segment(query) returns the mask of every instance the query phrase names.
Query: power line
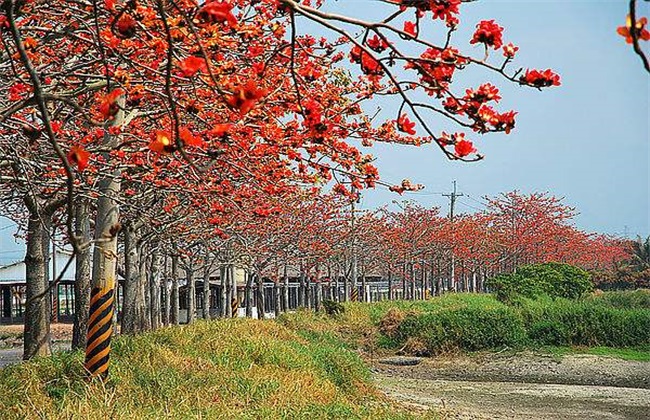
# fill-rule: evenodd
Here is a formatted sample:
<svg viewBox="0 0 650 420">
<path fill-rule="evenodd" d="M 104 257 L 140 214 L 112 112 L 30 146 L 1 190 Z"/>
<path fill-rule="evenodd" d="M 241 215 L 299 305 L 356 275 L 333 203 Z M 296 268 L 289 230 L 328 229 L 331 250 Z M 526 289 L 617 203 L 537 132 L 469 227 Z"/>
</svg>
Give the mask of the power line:
<svg viewBox="0 0 650 420">
<path fill-rule="evenodd" d="M 458 201 L 458 203 L 463 205 L 464 206 L 480 212 L 482 212 L 485 210 L 461 201 Z"/>
</svg>

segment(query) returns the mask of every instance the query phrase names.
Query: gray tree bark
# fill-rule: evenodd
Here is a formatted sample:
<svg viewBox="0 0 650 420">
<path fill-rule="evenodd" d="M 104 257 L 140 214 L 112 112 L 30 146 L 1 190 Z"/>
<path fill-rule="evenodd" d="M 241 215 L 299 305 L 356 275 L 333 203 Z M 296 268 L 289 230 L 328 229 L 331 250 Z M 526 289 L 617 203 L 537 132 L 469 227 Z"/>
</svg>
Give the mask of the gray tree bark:
<svg viewBox="0 0 650 420">
<path fill-rule="evenodd" d="M 173 325 L 179 325 L 179 279 L 178 260 L 178 256 L 175 252 L 172 256 L 171 281 L 170 306 L 170 323 Z"/>
<path fill-rule="evenodd" d="M 264 292 L 263 279 L 259 272 L 255 272 L 255 276 L 257 284 L 257 291 L 258 295 L 257 300 L 257 311 L 258 319 L 265 319 L 265 296 Z"/>
<path fill-rule="evenodd" d="M 203 294 L 203 302 L 202 315 L 203 319 L 210 319 L 210 274 L 212 265 L 207 263 L 207 260 L 206 263 L 203 275 L 203 286 L 202 290 Z M 208 258 L 206 255 L 206 260 Z"/>
<path fill-rule="evenodd" d="M 90 283 L 91 277 L 90 250 L 87 245 L 76 255 L 75 268 L 75 283 L 74 287 L 75 307 L 72 344 L 72 350 L 85 348 L 88 325 L 88 316 L 90 301 Z M 79 200 L 76 205 L 75 224 L 75 234 L 82 243 L 87 244 L 90 238 L 90 223 L 89 206 L 88 202 Z"/>
<path fill-rule="evenodd" d="M 192 268 L 191 261 L 188 261 L 186 268 L 187 288 L 187 306 L 188 310 L 187 323 L 189 324 L 193 323 L 195 319 L 196 307 L 196 288 L 193 276 L 193 272 Z"/>
<path fill-rule="evenodd" d="M 220 288 L 219 297 L 220 301 L 219 316 L 221 318 L 227 317 L 229 303 L 227 300 L 227 267 L 224 265 L 220 265 Z"/>
<path fill-rule="evenodd" d="M 26 274 L 26 304 L 24 334 L 24 348 L 23 359 L 27 360 L 37 356 L 49 356 L 51 352 L 50 319 L 50 299 L 47 291 L 49 280 L 46 276 L 45 263 L 46 259 L 43 250 L 43 240 L 47 235 L 42 222 L 34 206 L 30 211 L 27 232 L 27 249 L 25 258 Z"/>
<path fill-rule="evenodd" d="M 130 222 L 124 227 L 125 279 L 122 315 L 121 334 L 136 334 L 140 329 L 140 321 L 142 317 L 141 309 L 138 305 L 138 297 L 140 293 L 139 274 L 138 269 L 140 265 L 137 242 L 137 235 L 134 227 Z"/>
<path fill-rule="evenodd" d="M 160 288 L 161 283 L 160 268 L 160 254 L 158 248 L 154 249 L 151 257 L 149 282 L 151 302 L 151 324 L 153 329 L 158 329 L 161 325 L 161 311 Z"/>
<path fill-rule="evenodd" d="M 246 306 L 245 311 L 245 315 L 248 319 L 253 317 L 253 276 L 251 272 L 247 270 L 246 274 L 245 297 L 245 304 Z"/>
</svg>

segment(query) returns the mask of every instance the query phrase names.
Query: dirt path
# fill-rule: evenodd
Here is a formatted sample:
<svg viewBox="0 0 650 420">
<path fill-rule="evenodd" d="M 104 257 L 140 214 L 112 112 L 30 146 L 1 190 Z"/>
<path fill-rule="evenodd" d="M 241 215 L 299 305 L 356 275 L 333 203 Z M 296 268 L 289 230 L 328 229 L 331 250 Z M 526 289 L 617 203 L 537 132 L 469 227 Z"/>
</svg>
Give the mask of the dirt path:
<svg viewBox="0 0 650 420">
<path fill-rule="evenodd" d="M 621 419 L 650 419 L 650 363 L 625 361 L 617 359 L 593 356 L 567 356 L 561 359 L 531 354 L 519 354 L 506 356 L 492 355 L 476 358 L 426 359 L 414 366 L 397 366 L 380 363 L 374 363 L 375 378 L 380 388 L 390 396 L 418 408 L 434 408 L 443 412 L 447 419 L 494 419 L 537 420 L 568 419 L 572 420 Z"/>
</svg>

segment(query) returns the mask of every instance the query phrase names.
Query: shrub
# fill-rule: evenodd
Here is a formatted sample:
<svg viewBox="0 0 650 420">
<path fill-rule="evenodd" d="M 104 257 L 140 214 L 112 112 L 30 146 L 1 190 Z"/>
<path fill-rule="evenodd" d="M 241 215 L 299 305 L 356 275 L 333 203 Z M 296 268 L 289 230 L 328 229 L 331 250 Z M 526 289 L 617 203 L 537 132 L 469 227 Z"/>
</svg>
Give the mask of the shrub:
<svg viewBox="0 0 650 420">
<path fill-rule="evenodd" d="M 413 338 L 426 344 L 427 350 L 431 353 L 439 353 L 447 351 L 464 350 L 472 351 L 505 347 L 519 347 L 524 344 L 526 335 L 522 318 L 511 308 L 503 306 L 494 308 L 483 308 L 469 307 L 443 310 L 436 313 L 408 314 L 400 325 L 397 332 L 397 338 L 404 343 Z"/>
<path fill-rule="evenodd" d="M 637 309 L 622 309 L 609 307 L 592 301 L 586 301 L 578 302 L 561 299 L 554 301 L 542 300 L 533 302 L 529 301 L 522 309 L 522 313 L 530 339 L 541 345 L 564 345 L 625 347 L 647 345 L 650 341 L 650 311 Z"/>
<path fill-rule="evenodd" d="M 566 264 L 551 262 L 542 264 L 528 265 L 520 267 L 516 273 L 498 275 L 487 280 L 486 285 L 500 301 L 510 302 L 521 296 L 533 299 L 541 296 L 558 297 L 570 299 L 577 299 L 594 288 L 589 273 L 579 268 Z"/>
<path fill-rule="evenodd" d="M 644 289 L 639 289 L 634 291 L 615 291 L 604 293 L 593 294 L 588 298 L 594 302 L 601 303 L 616 308 L 625 308 L 630 309 L 634 308 L 639 309 L 650 309 L 650 290 Z"/>
</svg>

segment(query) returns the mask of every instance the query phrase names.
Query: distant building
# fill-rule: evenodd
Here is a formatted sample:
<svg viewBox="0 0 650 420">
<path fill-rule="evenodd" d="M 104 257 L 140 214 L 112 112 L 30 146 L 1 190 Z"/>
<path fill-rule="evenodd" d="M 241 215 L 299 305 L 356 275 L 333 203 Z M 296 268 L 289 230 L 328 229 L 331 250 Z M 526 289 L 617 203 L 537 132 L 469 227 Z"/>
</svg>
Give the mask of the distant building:
<svg viewBox="0 0 650 420">
<path fill-rule="evenodd" d="M 24 316 L 26 300 L 26 267 L 24 261 L 20 261 L 0 267 L 0 323 L 10 323 L 21 322 Z M 49 274 L 52 282 L 62 274 L 60 282 L 51 292 L 52 316 L 53 321 L 71 321 L 74 314 L 74 287 L 76 266 L 74 258 L 65 271 L 63 271 L 72 253 L 58 250 L 50 254 L 49 263 Z"/>
</svg>

